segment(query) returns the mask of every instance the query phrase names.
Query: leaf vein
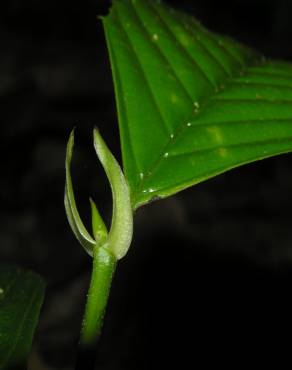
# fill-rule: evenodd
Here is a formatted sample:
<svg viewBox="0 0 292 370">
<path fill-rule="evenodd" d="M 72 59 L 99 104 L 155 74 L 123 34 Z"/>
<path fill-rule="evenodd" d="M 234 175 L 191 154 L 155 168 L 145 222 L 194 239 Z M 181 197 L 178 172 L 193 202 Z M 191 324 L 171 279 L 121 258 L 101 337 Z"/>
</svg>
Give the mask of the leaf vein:
<svg viewBox="0 0 292 370">
<path fill-rule="evenodd" d="M 153 6 L 155 5 L 150 4 L 150 5 L 155 12 L 155 14 L 159 17 L 161 24 L 169 35 L 175 42 L 177 46 L 186 57 L 199 72 L 201 74 L 208 84 L 212 86 L 212 88 L 217 88 L 217 87 L 212 81 L 207 74 L 193 57 L 189 52 L 187 48 L 182 45 L 177 37 L 169 27 L 168 25 L 161 16 L 157 9 Z"/>
<path fill-rule="evenodd" d="M 188 156 L 216 151 L 220 149 L 227 149 L 225 150 L 232 148 L 232 149 L 239 148 L 246 146 L 259 145 L 263 145 L 274 144 L 275 140 L 273 139 L 274 140 L 268 139 L 270 140 L 257 140 L 239 143 L 233 144 L 221 145 L 211 146 L 207 148 L 203 148 L 194 150 L 193 151 L 171 154 L 170 152 L 166 160 L 171 159 L 178 157 L 184 156 Z M 278 139 L 277 141 L 282 143 L 289 142 L 292 140 L 292 135 L 289 137 L 285 136 L 285 139 Z"/>
<path fill-rule="evenodd" d="M 233 80 L 231 83 L 231 85 L 235 85 L 243 87 L 250 87 L 248 86 L 255 87 L 272 88 L 285 89 L 292 90 L 292 82 L 291 85 L 284 85 L 271 83 L 257 82 L 250 82 L 237 80 Z"/>
<path fill-rule="evenodd" d="M 156 99 L 154 94 L 141 63 L 137 53 L 134 48 L 130 38 L 128 35 L 126 30 L 121 20 L 120 21 L 120 17 L 118 14 L 118 21 L 120 25 L 121 29 L 123 29 L 123 30 L 128 41 L 128 44 L 131 45 L 131 49 L 135 58 L 136 58 L 137 64 L 138 65 L 141 72 L 141 76 L 143 79 L 147 87 L 151 97 L 152 101 L 155 106 L 158 113 L 160 117 L 162 125 L 161 125 L 164 131 L 168 137 L 172 134 L 171 130 L 168 126 L 164 117 L 159 107 L 159 105 Z"/>
<path fill-rule="evenodd" d="M 182 27 L 184 28 L 186 32 L 189 32 L 190 31 L 193 36 L 201 47 L 205 52 L 206 55 L 215 62 L 217 66 L 224 72 L 226 76 L 231 76 L 231 73 L 221 61 L 221 60 L 216 57 L 211 51 L 209 51 L 202 39 L 200 37 L 196 37 L 196 33 L 194 32 L 193 28 L 189 29 L 188 30 L 184 22 L 181 22 Z"/>
<path fill-rule="evenodd" d="M 257 76 L 268 77 L 272 77 L 276 78 L 280 80 L 287 81 L 287 79 L 291 79 L 292 81 L 292 72 L 291 74 L 281 73 L 283 72 L 277 73 L 279 72 L 262 71 L 254 70 L 251 69 L 247 71 L 248 76 L 252 76 L 256 77 Z"/>
<path fill-rule="evenodd" d="M 239 66 L 244 67 L 244 65 L 242 61 L 231 52 L 230 51 L 230 50 L 211 33 L 203 27 L 201 26 L 199 27 L 196 23 L 192 17 L 191 22 L 195 27 L 198 31 L 204 33 L 205 36 L 210 40 L 215 43 L 218 48 L 221 49 L 226 56 L 227 58 L 231 58 L 235 63 L 241 65 Z"/>
<path fill-rule="evenodd" d="M 193 99 L 191 95 L 188 91 L 183 82 L 179 77 L 172 65 L 169 63 L 161 48 L 158 45 L 158 43 L 154 43 L 152 46 L 158 51 L 160 55 L 164 62 L 165 63 L 169 65 L 173 73 L 173 75 L 181 86 L 187 97 L 190 101 L 191 104 L 193 104 Z M 131 2 L 133 10 L 135 13 L 137 18 L 140 22 L 141 28 L 143 28 L 144 33 L 148 36 L 151 36 L 150 32 L 147 29 L 143 24 L 142 20 L 138 12 L 132 3 Z"/>
<path fill-rule="evenodd" d="M 233 98 L 228 98 L 220 97 L 218 94 L 217 97 L 211 97 L 210 100 L 214 102 L 214 101 L 217 102 L 236 103 L 244 104 L 247 103 L 256 103 L 279 104 L 292 104 L 292 99 L 277 99 L 257 98 L 247 98 L 245 99 L 241 98 L 237 98 L 231 99 Z"/>
<path fill-rule="evenodd" d="M 204 127 L 212 127 L 214 126 L 219 127 L 227 125 L 238 124 L 250 124 L 251 126 L 254 124 L 260 123 L 264 124 L 268 123 L 285 122 L 292 122 L 292 117 L 287 119 L 283 118 L 278 118 L 260 119 L 262 118 L 247 120 L 240 120 L 220 121 L 206 122 L 201 122 L 197 123 L 196 121 L 192 122 L 190 126 L 188 126 L 188 129 L 194 129 Z"/>
</svg>

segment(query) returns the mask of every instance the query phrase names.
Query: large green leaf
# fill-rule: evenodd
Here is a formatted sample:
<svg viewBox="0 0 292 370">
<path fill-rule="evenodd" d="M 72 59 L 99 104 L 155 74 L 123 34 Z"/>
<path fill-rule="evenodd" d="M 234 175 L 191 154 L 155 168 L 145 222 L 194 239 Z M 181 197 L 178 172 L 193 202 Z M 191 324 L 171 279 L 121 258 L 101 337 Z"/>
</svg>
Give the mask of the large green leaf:
<svg viewBox="0 0 292 370">
<path fill-rule="evenodd" d="M 44 281 L 36 274 L 29 271 L 25 271 L 12 267 L 1 267 L 0 270 L 0 370 L 26 370 L 26 360 L 29 353 L 35 328 L 38 320 L 40 309 L 43 300 L 44 292 Z"/>
<path fill-rule="evenodd" d="M 103 19 L 113 73 L 120 128 L 124 170 L 130 185 L 133 209 L 157 197 L 165 197 L 230 169 L 246 163 L 292 150 L 292 66 L 287 63 L 267 60 L 253 51 L 226 37 L 209 32 L 191 17 L 154 1 L 130 0 L 116 0 L 108 16 Z"/>
</svg>

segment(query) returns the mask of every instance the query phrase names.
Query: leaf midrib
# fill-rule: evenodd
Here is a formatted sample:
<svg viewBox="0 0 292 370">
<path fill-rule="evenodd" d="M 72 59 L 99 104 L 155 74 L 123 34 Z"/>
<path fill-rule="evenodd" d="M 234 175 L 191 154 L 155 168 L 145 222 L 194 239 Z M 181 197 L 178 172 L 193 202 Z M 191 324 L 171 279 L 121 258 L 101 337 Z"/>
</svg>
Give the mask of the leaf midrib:
<svg viewBox="0 0 292 370">
<path fill-rule="evenodd" d="M 139 184 L 136 188 L 132 195 L 133 199 L 133 204 L 135 206 L 140 195 L 144 189 L 143 185 L 155 172 L 160 165 L 165 159 L 164 155 L 169 152 L 169 148 L 173 145 L 188 127 L 188 121 L 192 120 L 194 127 L 195 125 L 195 121 L 194 116 L 197 117 L 200 115 L 204 108 L 211 100 L 215 100 L 214 97 L 223 92 L 228 90 L 229 86 L 232 84 L 232 80 L 238 76 L 243 76 L 245 72 L 249 67 L 252 67 L 263 64 L 257 58 L 257 60 L 247 63 L 242 69 L 235 73 L 224 81 L 225 85 L 223 89 L 215 92 L 211 95 L 200 102 L 200 112 L 196 113 L 189 117 L 186 121 L 181 123 L 177 128 L 173 134 L 173 137 L 169 139 L 165 146 L 164 146 L 152 168 L 148 168 L 148 172 L 144 173 L 144 177 L 140 180 Z M 265 102 L 264 99 L 253 100 L 258 103 L 261 101 Z M 217 99 L 223 101 L 228 99 Z"/>
</svg>

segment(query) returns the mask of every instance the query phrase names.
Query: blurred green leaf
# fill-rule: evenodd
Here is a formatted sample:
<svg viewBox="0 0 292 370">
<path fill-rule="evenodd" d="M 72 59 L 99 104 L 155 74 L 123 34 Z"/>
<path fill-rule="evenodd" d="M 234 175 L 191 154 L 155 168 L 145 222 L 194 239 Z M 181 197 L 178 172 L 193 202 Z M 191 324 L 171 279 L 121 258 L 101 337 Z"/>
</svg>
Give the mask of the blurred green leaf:
<svg viewBox="0 0 292 370">
<path fill-rule="evenodd" d="M 14 267 L 0 267 L 0 370 L 22 370 L 26 369 L 26 362 L 31 346 L 34 332 L 38 321 L 40 309 L 44 296 L 45 284 L 39 275 L 29 271 L 24 271 Z"/>
<path fill-rule="evenodd" d="M 158 197 L 165 197 L 237 166 L 292 150 L 292 64 L 267 60 L 255 52 L 224 36 L 209 32 L 192 17 L 163 5 L 159 1 L 115 0 L 108 16 L 103 19 L 113 74 L 118 111 L 124 170 L 130 186 L 132 206 L 136 208 Z"/>
</svg>

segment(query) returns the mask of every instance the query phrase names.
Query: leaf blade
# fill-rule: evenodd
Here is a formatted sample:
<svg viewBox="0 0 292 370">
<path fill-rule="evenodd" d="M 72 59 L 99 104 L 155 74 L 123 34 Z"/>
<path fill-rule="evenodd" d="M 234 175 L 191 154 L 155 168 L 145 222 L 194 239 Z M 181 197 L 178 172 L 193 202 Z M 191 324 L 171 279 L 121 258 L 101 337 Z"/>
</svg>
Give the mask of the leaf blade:
<svg viewBox="0 0 292 370">
<path fill-rule="evenodd" d="M 0 369 L 6 370 L 19 369 L 25 369 L 26 359 L 30 350 L 34 331 L 37 323 L 41 305 L 43 301 L 45 285 L 42 279 L 35 273 L 28 271 L 24 271 L 17 268 L 7 267 L 0 267 L 0 285 L 1 289 L 0 308 Z"/>
<path fill-rule="evenodd" d="M 153 198 L 169 196 L 189 186 L 246 163 L 291 151 L 292 147 L 292 67 L 289 63 L 267 61 L 253 51 L 226 37 L 209 32 L 190 17 L 153 1 L 126 0 L 115 2 L 108 17 L 103 19 L 113 71 L 121 137 L 124 169 L 131 188 L 132 206 L 136 208 L 148 202 Z"/>
<path fill-rule="evenodd" d="M 95 128 L 93 132 L 94 140 L 94 147 L 97 155 L 106 173 L 111 187 L 113 204 L 111 227 L 109 232 L 102 246 L 104 249 L 108 249 L 115 257 L 116 259 L 120 259 L 126 255 L 131 243 L 133 232 L 133 216 L 131 204 L 129 186 L 117 161 L 102 138 L 97 128 Z"/>
<path fill-rule="evenodd" d="M 89 198 L 91 209 L 92 229 L 92 233 L 93 231 L 94 239 L 98 242 L 96 243 L 102 245 L 108 235 L 108 231 L 106 226 L 101 216 L 95 203 L 92 198 Z"/>
<path fill-rule="evenodd" d="M 75 236 L 80 243 L 84 248 L 89 255 L 92 256 L 93 252 L 92 250 L 96 242 L 91 236 L 88 232 L 83 223 L 80 217 L 77 207 L 75 199 L 72 181 L 70 169 L 73 154 L 74 142 L 74 129 L 70 135 L 68 140 L 66 152 L 65 169 L 66 177 L 65 188 L 64 201 L 65 209 L 68 221 L 71 228 Z"/>
</svg>

